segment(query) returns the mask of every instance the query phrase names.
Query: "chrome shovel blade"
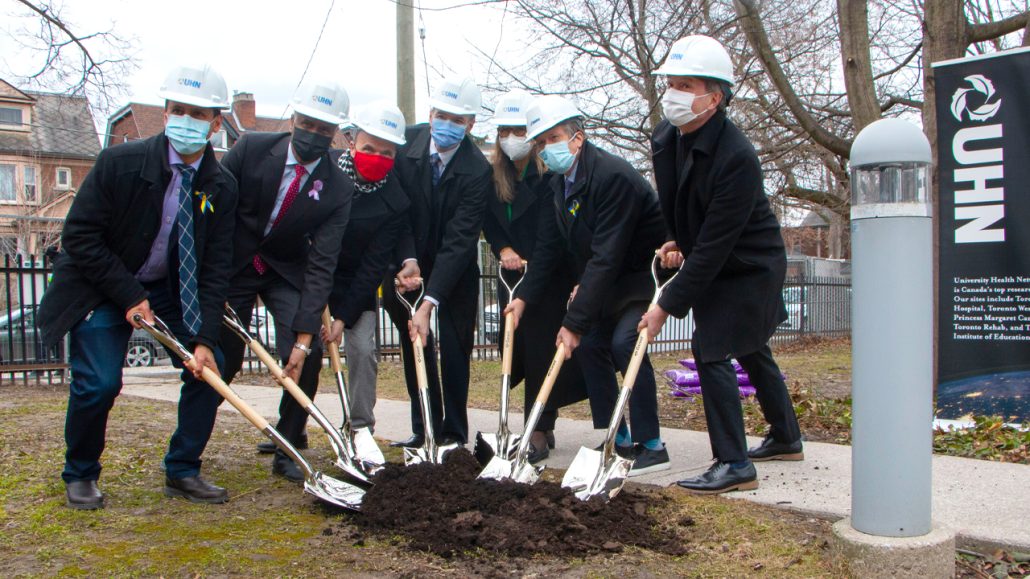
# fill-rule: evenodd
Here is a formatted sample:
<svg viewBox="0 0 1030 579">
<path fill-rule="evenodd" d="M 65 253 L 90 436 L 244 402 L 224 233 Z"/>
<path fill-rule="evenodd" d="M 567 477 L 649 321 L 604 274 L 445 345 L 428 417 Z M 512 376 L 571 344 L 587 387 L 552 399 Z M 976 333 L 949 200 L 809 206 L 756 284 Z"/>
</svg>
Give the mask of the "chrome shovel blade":
<svg viewBox="0 0 1030 579">
<path fill-rule="evenodd" d="M 323 501 L 349 510 L 360 511 L 365 491 L 355 486 L 325 475 L 317 471 L 305 479 L 304 491 Z"/>
<path fill-rule="evenodd" d="M 572 490 L 576 497 L 584 501 L 599 495 L 607 502 L 616 496 L 621 491 L 634 461 L 620 457 L 613 452 L 606 462 L 604 452 L 582 447 L 568 468 L 562 482 L 562 487 Z"/>
<path fill-rule="evenodd" d="M 545 466 L 534 466 L 526 461 L 512 460 L 504 460 L 497 456 L 490 460 L 478 476 L 477 479 L 488 479 L 501 481 L 508 480 L 529 485 L 536 484 Z"/>
<path fill-rule="evenodd" d="M 431 451 L 426 446 L 415 448 L 404 448 L 404 456 L 405 466 L 410 466 L 423 463 L 442 464 L 446 454 L 460 447 L 458 443 L 452 443 L 447 445 L 435 447 L 435 452 Z"/>
<path fill-rule="evenodd" d="M 507 434 L 505 442 L 497 433 L 486 433 L 478 432 L 476 438 L 473 453 L 475 457 L 480 464 L 485 466 L 489 464 L 493 458 L 498 457 L 509 461 L 515 458 L 521 438 L 521 435 Z"/>
</svg>

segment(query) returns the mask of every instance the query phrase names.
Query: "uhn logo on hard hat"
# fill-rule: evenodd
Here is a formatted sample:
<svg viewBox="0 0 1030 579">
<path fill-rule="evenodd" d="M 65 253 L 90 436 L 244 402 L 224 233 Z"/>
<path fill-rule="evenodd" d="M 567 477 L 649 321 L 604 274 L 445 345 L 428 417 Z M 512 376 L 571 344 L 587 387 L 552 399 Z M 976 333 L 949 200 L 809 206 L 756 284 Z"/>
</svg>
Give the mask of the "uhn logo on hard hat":
<svg viewBox="0 0 1030 579">
<path fill-rule="evenodd" d="M 318 95 L 312 96 L 312 100 L 318 103 L 323 104 L 327 106 L 332 106 L 333 100 L 324 96 Z"/>
<path fill-rule="evenodd" d="M 538 117 L 533 119 L 532 119 L 529 124 L 534 125 L 540 122 L 541 119 Z"/>
<path fill-rule="evenodd" d="M 441 92 L 443 96 L 454 99 L 456 99 L 460 96 L 458 94 L 450 91 L 445 90 Z"/>
<path fill-rule="evenodd" d="M 508 107 L 504 107 L 503 111 L 506 112 L 513 113 L 517 113 L 521 112 L 519 107 L 517 106 L 506 106 Z"/>
<path fill-rule="evenodd" d="M 684 58 L 684 54 L 680 53 L 672 53 L 669 58 L 671 60 L 681 60 Z"/>
<path fill-rule="evenodd" d="M 1002 102 L 1000 98 L 992 102 L 995 92 L 992 82 L 981 74 L 965 77 L 965 79 L 973 88 L 963 87 L 958 88 L 953 95 L 951 106 L 951 111 L 956 120 L 962 122 L 964 112 L 969 120 L 983 122 L 993 117 L 998 111 Z M 967 101 L 968 94 L 972 92 L 983 94 L 984 105 L 971 109 Z"/>
<path fill-rule="evenodd" d="M 181 85 L 188 87 L 199 89 L 201 86 L 201 82 L 196 80 L 185 78 L 180 78 L 178 82 Z"/>
<path fill-rule="evenodd" d="M 381 124 L 390 128 L 396 129 L 398 126 L 398 124 L 388 119 L 381 119 Z"/>
</svg>

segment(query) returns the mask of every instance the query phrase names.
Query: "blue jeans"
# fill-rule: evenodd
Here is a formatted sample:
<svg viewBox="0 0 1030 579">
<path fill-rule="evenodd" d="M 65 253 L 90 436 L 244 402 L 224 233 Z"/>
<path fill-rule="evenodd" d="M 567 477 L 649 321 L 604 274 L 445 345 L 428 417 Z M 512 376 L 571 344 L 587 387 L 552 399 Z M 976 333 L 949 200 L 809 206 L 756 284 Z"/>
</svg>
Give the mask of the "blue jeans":
<svg viewBox="0 0 1030 579">
<path fill-rule="evenodd" d="M 122 387 L 122 368 L 132 328 L 125 320 L 123 310 L 112 303 L 104 302 L 71 329 L 70 337 L 69 361 L 71 373 L 70 391 L 65 430 L 67 448 L 65 466 L 61 477 L 66 481 L 98 480 L 101 469 L 99 460 L 104 448 L 108 415 Z M 174 478 L 198 476 L 201 464 L 200 457 L 212 432 L 218 407 L 223 399 L 212 388 L 185 370 L 181 373 L 183 382 L 178 407 L 178 427 L 172 437 L 164 461 L 167 477 Z M 169 291 L 167 279 L 144 285 L 150 293 L 149 300 L 151 308 L 168 326 L 180 341 L 186 344 L 189 339 L 181 320 L 181 309 L 177 293 Z M 219 368 L 224 364 L 220 349 L 214 350 Z M 183 368 L 182 361 L 173 355 L 172 361 L 176 368 Z"/>
</svg>

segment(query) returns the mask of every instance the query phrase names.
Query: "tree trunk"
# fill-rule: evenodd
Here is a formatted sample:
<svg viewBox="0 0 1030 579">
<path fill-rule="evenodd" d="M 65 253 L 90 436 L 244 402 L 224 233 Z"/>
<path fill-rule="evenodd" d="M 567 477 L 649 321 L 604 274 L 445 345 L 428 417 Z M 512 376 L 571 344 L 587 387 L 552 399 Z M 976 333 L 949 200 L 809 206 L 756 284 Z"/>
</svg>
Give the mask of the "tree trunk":
<svg viewBox="0 0 1030 579">
<path fill-rule="evenodd" d="M 868 7 L 866 0 L 838 0 L 839 35 L 845 83 L 849 106 L 852 114 L 855 134 L 861 131 L 864 127 L 880 118 L 880 108 L 873 79 L 869 48 Z"/>
<path fill-rule="evenodd" d="M 924 103 L 922 115 L 925 133 L 930 141 L 933 153 L 936 159 L 937 147 L 935 89 L 935 76 L 931 63 L 963 56 L 967 43 L 967 25 L 962 0 L 934 0 L 925 3 L 923 27 L 923 52 L 922 56 L 924 83 Z M 931 193 L 936 200 L 936 186 Z"/>
</svg>

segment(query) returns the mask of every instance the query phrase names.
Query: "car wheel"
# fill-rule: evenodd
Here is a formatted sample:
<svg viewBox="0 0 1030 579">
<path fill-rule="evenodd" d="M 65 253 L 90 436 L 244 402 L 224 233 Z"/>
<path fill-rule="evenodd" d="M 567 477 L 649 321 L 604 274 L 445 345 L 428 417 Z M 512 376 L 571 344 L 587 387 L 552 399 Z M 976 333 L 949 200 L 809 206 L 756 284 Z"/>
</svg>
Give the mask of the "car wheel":
<svg viewBox="0 0 1030 579">
<path fill-rule="evenodd" d="M 146 367 L 153 366 L 156 357 L 156 353 L 153 347 L 148 344 L 131 344 L 127 352 L 125 360 L 125 366 L 130 367 Z"/>
</svg>

